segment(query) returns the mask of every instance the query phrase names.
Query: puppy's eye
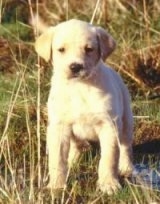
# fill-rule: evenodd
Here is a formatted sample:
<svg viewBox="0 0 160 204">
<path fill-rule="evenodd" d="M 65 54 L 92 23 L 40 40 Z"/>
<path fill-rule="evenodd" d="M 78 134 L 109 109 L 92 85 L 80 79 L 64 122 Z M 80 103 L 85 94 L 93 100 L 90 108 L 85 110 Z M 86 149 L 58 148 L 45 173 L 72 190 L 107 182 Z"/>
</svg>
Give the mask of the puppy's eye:
<svg viewBox="0 0 160 204">
<path fill-rule="evenodd" d="M 86 53 L 90 53 L 94 50 L 93 47 L 85 47 L 85 51 Z"/>
<path fill-rule="evenodd" d="M 65 52 L 65 48 L 63 47 L 62 47 L 57 50 L 61 53 L 64 53 Z"/>
</svg>

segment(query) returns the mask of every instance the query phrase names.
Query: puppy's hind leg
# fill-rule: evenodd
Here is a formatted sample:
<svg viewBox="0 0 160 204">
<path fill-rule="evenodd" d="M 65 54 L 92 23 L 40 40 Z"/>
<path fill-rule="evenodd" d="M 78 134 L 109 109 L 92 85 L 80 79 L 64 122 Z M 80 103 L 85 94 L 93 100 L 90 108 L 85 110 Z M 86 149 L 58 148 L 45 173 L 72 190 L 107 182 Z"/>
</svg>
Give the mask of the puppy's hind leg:
<svg viewBox="0 0 160 204">
<path fill-rule="evenodd" d="M 120 142 L 120 150 L 119 167 L 119 174 L 120 176 L 124 176 L 127 177 L 131 175 L 133 170 L 132 157 L 132 136 L 131 138 L 132 131 L 132 127 L 128 127 L 126 128 L 125 128 L 121 137 Z"/>
<path fill-rule="evenodd" d="M 128 91 L 124 85 L 123 88 L 123 94 L 124 110 L 122 120 L 123 124 L 122 125 L 122 130 L 119 142 L 120 144 L 120 150 L 119 169 L 119 174 L 122 176 L 130 176 L 132 172 L 133 168 L 132 159 L 132 150 L 133 132 L 133 117 L 132 112 L 130 106 L 130 99 Z"/>
<path fill-rule="evenodd" d="M 70 147 L 68 161 L 68 166 L 71 167 L 72 167 L 75 162 L 76 164 L 76 162 L 78 159 L 80 155 L 80 153 L 85 151 L 89 150 L 90 146 L 89 142 L 87 141 L 81 140 L 77 138 L 72 138 L 70 141 Z"/>
<path fill-rule="evenodd" d="M 133 125 L 133 119 L 131 111 L 129 107 L 129 106 L 126 105 L 125 114 L 123 120 L 123 124 L 122 135 L 120 137 L 120 151 L 119 168 L 119 172 L 120 176 L 125 176 L 127 177 L 131 175 L 133 170 L 132 157 L 132 149 Z"/>
<path fill-rule="evenodd" d="M 78 159 L 80 154 L 80 150 L 79 150 L 77 145 L 75 141 L 71 139 L 70 142 L 70 147 L 68 161 L 68 165 L 70 169 L 73 165 Z"/>
</svg>

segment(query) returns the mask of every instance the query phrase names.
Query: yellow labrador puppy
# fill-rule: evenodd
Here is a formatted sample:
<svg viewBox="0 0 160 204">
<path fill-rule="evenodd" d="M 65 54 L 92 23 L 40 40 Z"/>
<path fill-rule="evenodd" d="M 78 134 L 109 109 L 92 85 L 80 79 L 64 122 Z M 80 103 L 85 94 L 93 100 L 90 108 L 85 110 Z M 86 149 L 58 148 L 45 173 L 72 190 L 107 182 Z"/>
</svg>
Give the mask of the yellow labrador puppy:
<svg viewBox="0 0 160 204">
<path fill-rule="evenodd" d="M 87 145 L 87 141 L 100 140 L 101 155 L 98 172 L 98 185 L 101 191 L 110 194 L 114 193 L 121 187 L 118 178 L 119 174 L 124 175 L 132 172 L 131 154 L 132 136 L 132 113 L 130 107 L 130 101 L 128 91 L 119 75 L 113 70 L 105 65 L 103 61 L 110 55 L 115 48 L 115 42 L 111 36 L 102 28 L 93 26 L 88 23 L 78 20 L 73 19 L 62 23 L 45 31 L 36 41 L 35 47 L 38 54 L 47 61 L 51 60 L 54 68 L 54 72 L 51 83 L 51 88 L 48 101 L 48 118 L 49 116 L 47 135 L 47 143 L 49 154 L 49 164 L 50 186 L 52 189 L 63 188 L 66 182 L 68 168 L 77 159 L 83 145 Z"/>
</svg>

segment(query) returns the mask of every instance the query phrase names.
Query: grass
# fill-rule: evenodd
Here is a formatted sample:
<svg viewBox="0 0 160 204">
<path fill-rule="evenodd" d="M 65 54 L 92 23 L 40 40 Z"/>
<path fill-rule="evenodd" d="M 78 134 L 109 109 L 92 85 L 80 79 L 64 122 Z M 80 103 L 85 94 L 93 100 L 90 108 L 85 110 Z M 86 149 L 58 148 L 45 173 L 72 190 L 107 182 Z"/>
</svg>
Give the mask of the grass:
<svg viewBox="0 0 160 204">
<path fill-rule="evenodd" d="M 132 103 L 132 108 L 134 112 L 135 118 L 137 118 L 137 119 L 142 116 L 143 119 L 143 117 L 147 119 L 149 119 L 147 120 L 153 122 L 155 121 L 160 122 L 160 116 L 159 105 L 159 101 L 157 100 L 158 101 L 153 101 L 149 100 L 145 99 L 147 100 L 137 100 Z"/>
<path fill-rule="evenodd" d="M 0 158 L 1 162 L 0 169 L 0 203 L 53 203 L 52 193 L 45 189 L 48 179 L 48 173 L 45 136 L 46 134 L 46 103 L 50 86 L 51 66 L 41 62 L 41 67 L 37 66 L 37 58 L 32 45 L 33 40 L 33 34 L 29 35 L 32 29 L 25 25 L 18 19 L 10 24 L 8 21 L 1 25 L 0 35 L 7 40 L 9 46 L 7 52 L 3 52 L 5 47 L 0 48 L 1 50 L 0 55 L 2 63 L 7 62 L 3 67 L 3 71 L 0 76 L 0 132 L 1 136 L 0 143 Z M 152 1 L 153 3 L 147 4 L 145 10 L 144 5 L 148 2 L 144 0 L 143 3 L 131 6 L 124 0 L 125 6 L 128 10 L 126 13 L 121 11 L 120 8 L 115 8 L 113 18 L 109 10 L 107 14 L 97 12 L 94 21 L 95 25 L 99 23 L 108 28 L 117 40 L 118 44 L 117 50 L 112 57 L 108 59 L 108 63 L 114 66 L 123 76 L 130 89 L 131 94 L 134 99 L 132 105 L 135 118 L 135 145 L 146 145 L 149 143 L 149 148 L 153 140 L 160 141 L 159 135 L 160 114 L 159 99 L 149 100 L 147 94 L 151 94 L 155 91 L 154 87 L 142 87 L 126 75 L 123 71 L 122 66 L 134 69 L 137 65 L 136 59 L 143 55 L 142 61 L 145 65 L 145 58 L 149 55 L 159 63 L 158 55 L 149 50 L 144 51 L 144 48 L 158 44 L 160 31 L 159 15 L 152 15 L 158 11 L 153 6 L 156 1 Z M 159 195 L 160 191 L 149 189 L 134 184 L 127 180 L 123 181 L 123 189 L 115 195 L 108 196 L 96 191 L 97 169 L 99 158 L 99 149 L 93 150 L 83 153 L 79 161 L 71 170 L 68 179 L 68 184 L 60 200 L 63 203 L 95 203 L 99 204 L 104 203 L 129 203 L 148 204 L 154 202 L 160 203 Z M 155 152 L 150 152 L 145 146 L 141 146 L 134 150 L 134 163 L 141 163 L 146 162 L 151 166 L 157 168 L 159 157 L 159 151 L 158 146 Z M 95 5 L 89 0 L 83 5 L 84 13 L 80 8 L 75 11 L 71 0 L 69 10 L 68 17 L 82 16 L 83 19 L 91 19 Z M 129 59 L 125 56 L 126 50 L 131 54 Z M 88 10 L 86 5 L 92 4 Z M 108 23 L 104 22 L 107 17 Z M 152 148 L 155 149 L 155 142 Z M 7 10 L 4 6 L 7 16 Z M 6 61 L 6 56 L 9 61 Z M 134 54 L 136 51 L 136 58 Z"/>
</svg>

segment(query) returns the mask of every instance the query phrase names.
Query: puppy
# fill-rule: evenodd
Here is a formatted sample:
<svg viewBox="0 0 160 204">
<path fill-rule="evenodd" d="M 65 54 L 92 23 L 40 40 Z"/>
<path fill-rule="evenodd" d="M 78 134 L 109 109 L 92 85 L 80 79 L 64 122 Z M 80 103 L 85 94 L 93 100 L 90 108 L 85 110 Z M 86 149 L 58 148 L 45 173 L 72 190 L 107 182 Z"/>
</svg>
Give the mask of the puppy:
<svg viewBox="0 0 160 204">
<path fill-rule="evenodd" d="M 118 179 L 119 174 L 123 175 L 130 174 L 132 170 L 131 152 L 133 126 L 132 113 L 130 107 L 130 100 L 128 91 L 119 75 L 113 70 L 105 65 L 104 61 L 112 52 L 115 48 L 116 44 L 112 37 L 103 29 L 99 27 L 95 27 L 88 23 L 78 20 L 73 19 L 62 23 L 45 31 L 36 41 L 35 48 L 38 54 L 47 61 L 51 60 L 54 68 L 54 73 L 51 82 L 51 88 L 48 101 L 48 117 L 47 142 L 49 157 L 49 164 L 50 186 L 52 189 L 63 188 L 66 182 L 68 169 L 77 159 L 80 153 L 82 147 L 87 145 L 87 141 L 91 141 L 100 140 L 101 156 L 99 163 L 98 174 L 98 186 L 102 192 L 111 194 L 117 191 L 121 186 Z"/>
</svg>

